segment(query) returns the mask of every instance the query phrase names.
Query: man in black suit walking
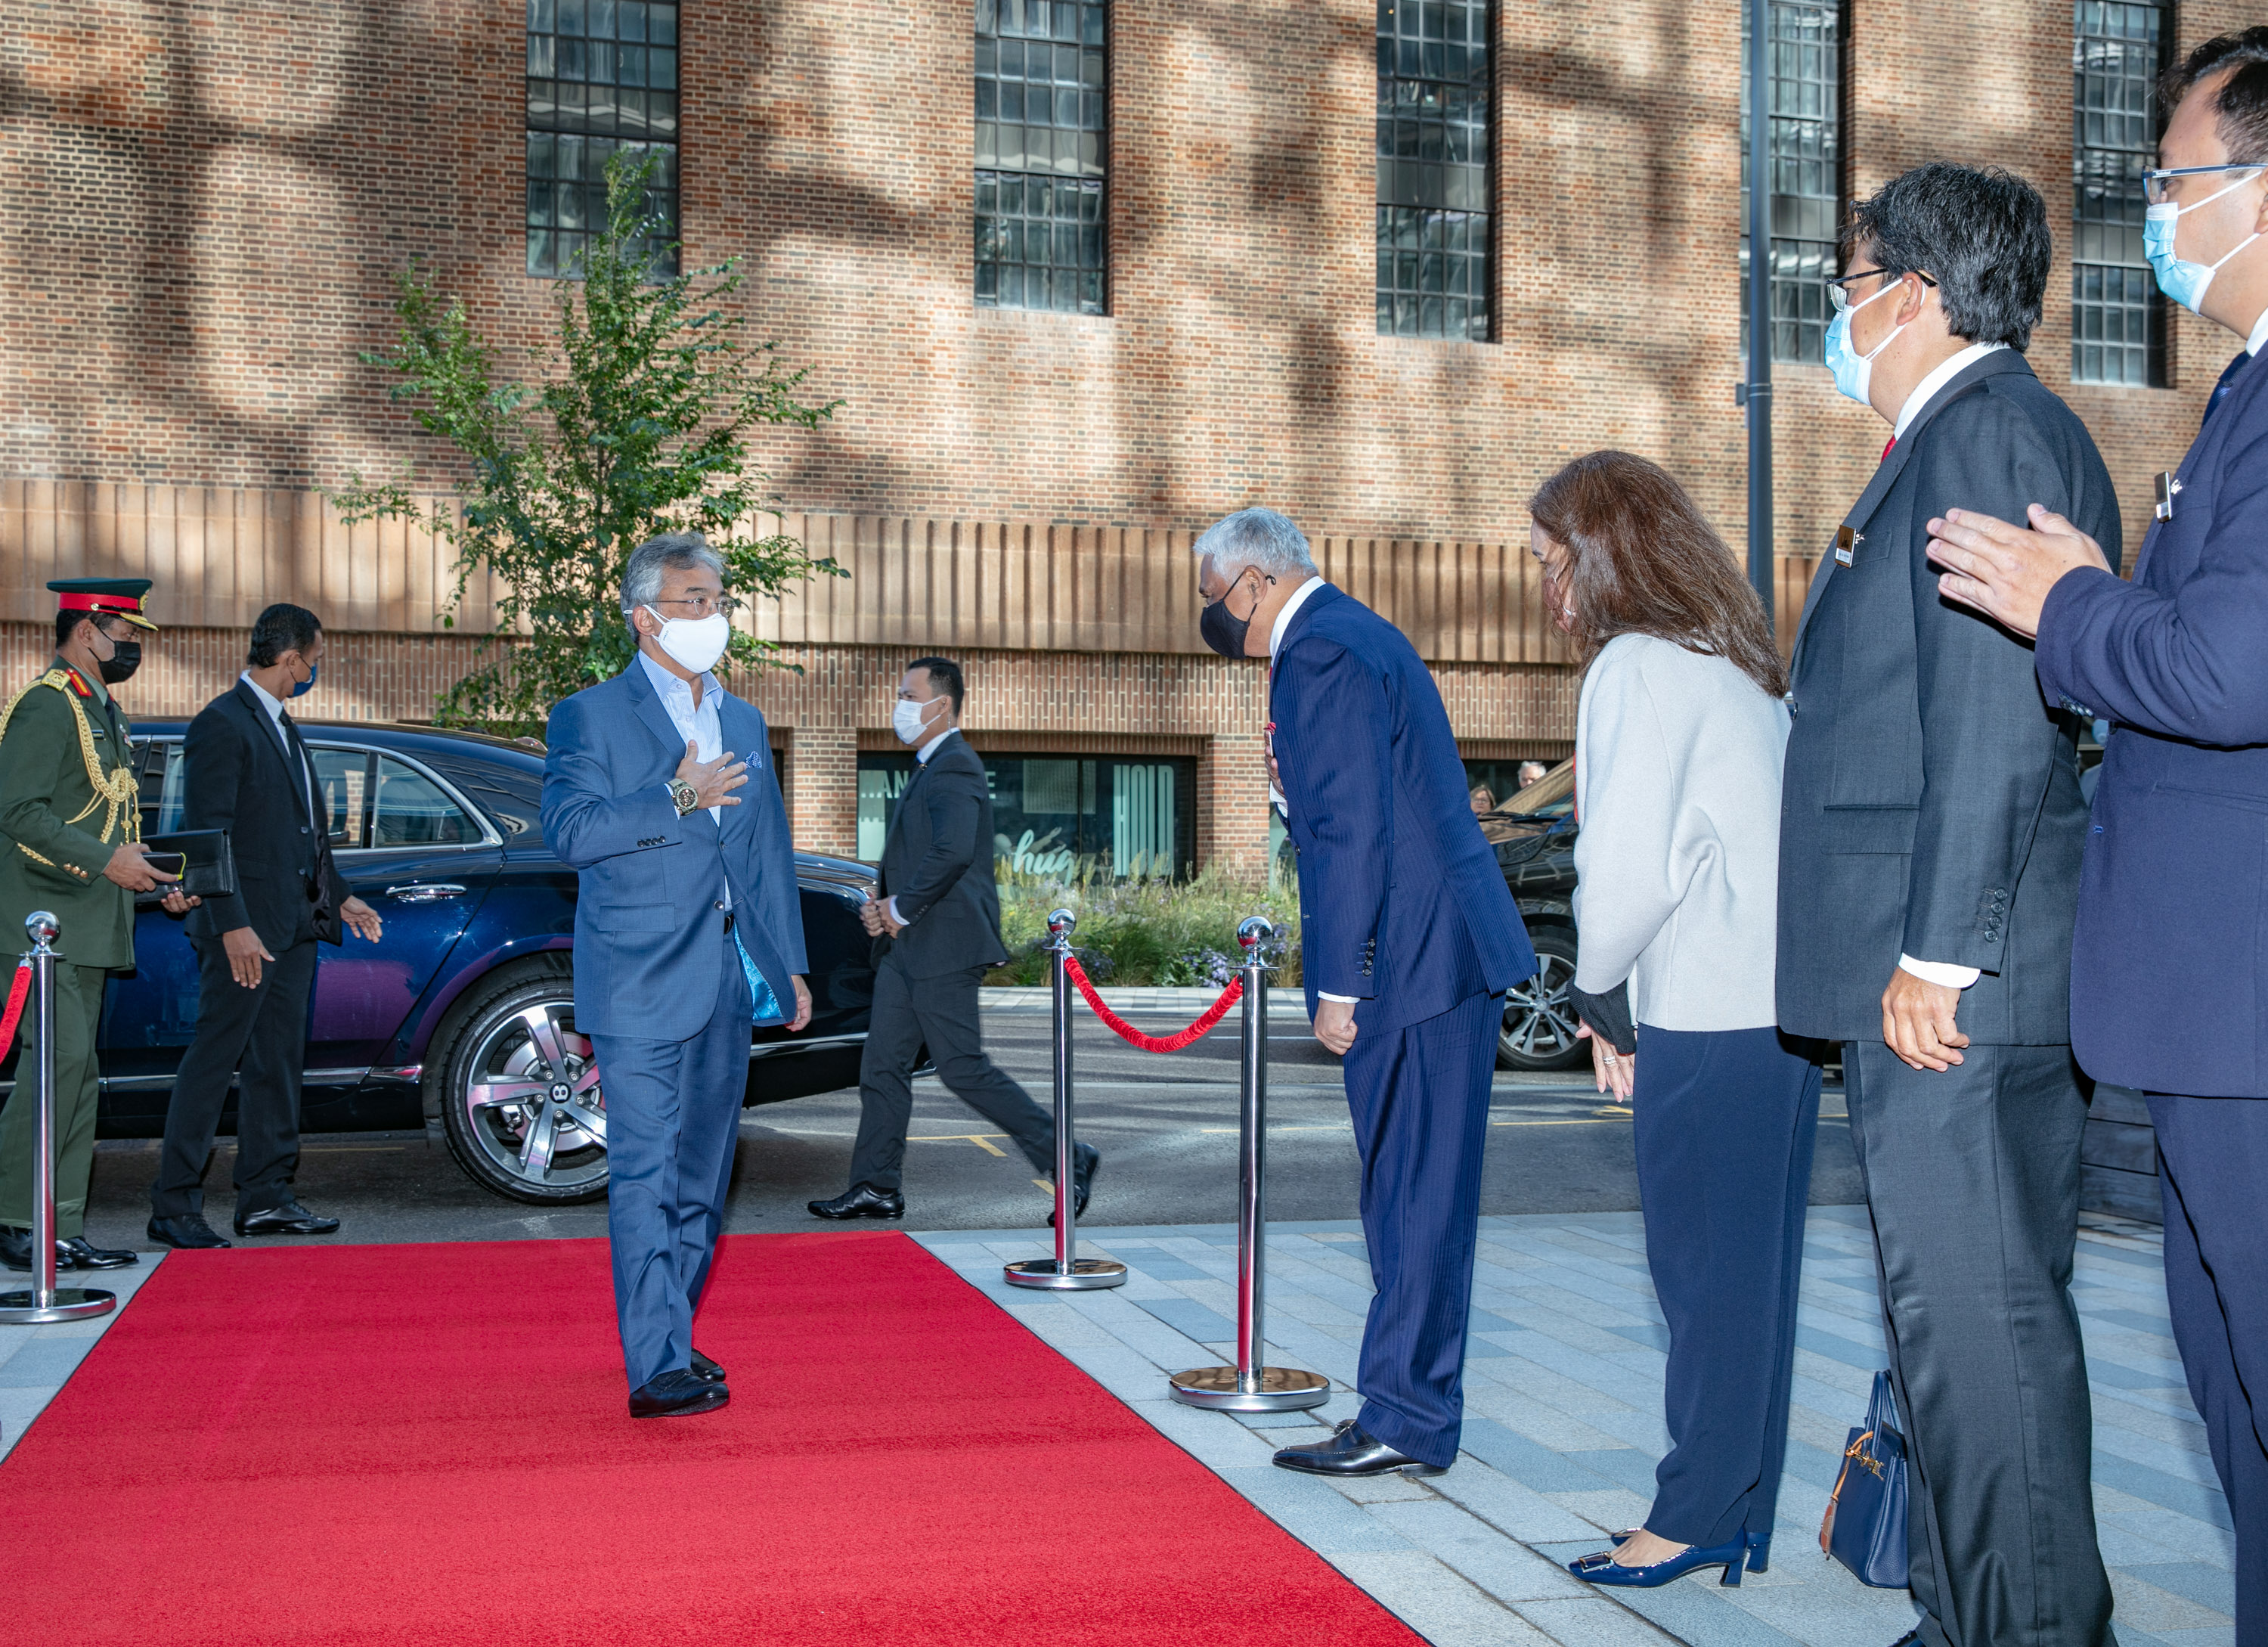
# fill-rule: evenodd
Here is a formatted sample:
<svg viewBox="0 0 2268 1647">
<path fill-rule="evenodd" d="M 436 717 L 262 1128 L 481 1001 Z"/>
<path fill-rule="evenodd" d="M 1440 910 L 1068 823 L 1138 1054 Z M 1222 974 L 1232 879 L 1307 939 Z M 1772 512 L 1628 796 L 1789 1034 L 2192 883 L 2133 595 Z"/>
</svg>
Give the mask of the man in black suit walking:
<svg viewBox="0 0 2268 1647">
<path fill-rule="evenodd" d="M 903 674 L 892 720 L 897 736 L 915 750 L 917 767 L 896 809 L 885 844 L 877 896 L 862 908 L 862 920 L 877 941 L 875 993 L 861 1067 L 861 1122 L 854 1149 L 849 1190 L 836 1198 L 807 1203 L 814 1215 L 831 1219 L 902 1217 L 902 1161 L 911 1110 L 911 1072 L 924 1043 L 948 1089 L 1005 1133 L 1042 1175 L 1055 1171 L 1053 1119 L 983 1054 L 977 993 L 984 971 L 1005 960 L 993 864 L 992 810 L 985 767 L 958 729 L 966 689 L 961 668 L 949 659 L 917 659 Z M 1084 1213 L 1099 1160 L 1097 1150 L 1080 1143 L 1074 1166 L 1074 1211 Z"/>
<path fill-rule="evenodd" d="M 2040 315 L 2051 252 L 2043 201 L 2012 174 L 1933 163 L 1901 175 L 1857 207 L 1826 353 L 1838 386 L 1891 425 L 1893 444 L 1823 557 L 1796 640 L 1783 804 L 1777 999 L 1784 1030 L 1842 1043 L 1850 1123 L 1874 1230 L 1887 1341 L 1911 1469 L 1911 1579 L 1926 1647 L 2108 1647 L 2112 1598 L 2096 1543 L 2090 1487 L 2091 1409 L 2071 1282 L 2084 1105 L 2071 1059 L 2068 995 L 2072 926 L 2087 816 L 2078 783 L 2076 719 L 2042 699 L 2029 646 L 1970 609 L 1940 599 L 1927 523 L 1955 505 L 2015 518 L 2035 499 L 2083 524 L 2117 559 L 2121 521 L 2105 468 L 2080 419 L 2036 379 L 2021 353 Z"/>
<path fill-rule="evenodd" d="M 194 720 L 186 736 L 183 829 L 228 831 L 239 882 L 235 895 L 206 897 L 188 920 L 202 976 L 197 1028 L 173 1088 L 148 1235 L 176 1249 L 229 1246 L 202 1216 L 202 1179 L 232 1077 L 239 1077 L 234 1229 L 239 1235 L 331 1233 L 339 1221 L 309 1213 L 294 1194 L 307 1007 L 316 972 L 316 940 L 339 943 L 342 923 L 374 943 L 382 931 L 376 912 L 348 892 L 331 860 L 327 811 L 309 752 L 283 703 L 312 689 L 325 646 L 320 620 L 306 609 L 281 602 L 265 609 L 253 627 L 247 668 L 232 690 L 212 701 Z"/>
</svg>

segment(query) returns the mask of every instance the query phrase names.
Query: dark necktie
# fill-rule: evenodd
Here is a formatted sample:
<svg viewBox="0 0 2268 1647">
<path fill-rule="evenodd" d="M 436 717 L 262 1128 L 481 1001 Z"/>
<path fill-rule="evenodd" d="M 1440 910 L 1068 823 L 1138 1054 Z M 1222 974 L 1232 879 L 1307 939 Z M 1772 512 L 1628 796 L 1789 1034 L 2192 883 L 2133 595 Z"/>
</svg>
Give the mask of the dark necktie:
<svg viewBox="0 0 2268 1647">
<path fill-rule="evenodd" d="M 312 808 L 308 787 L 308 764 L 306 748 L 291 718 L 285 713 L 279 716 L 287 747 L 287 761 L 300 804 L 301 816 L 312 819 Z"/>
<path fill-rule="evenodd" d="M 2242 370 L 2251 363 L 2252 358 L 2249 351 L 2242 351 L 2228 364 L 2210 395 L 2200 426 L 2209 420 L 2213 412 L 2232 391 L 2236 379 Z"/>
</svg>

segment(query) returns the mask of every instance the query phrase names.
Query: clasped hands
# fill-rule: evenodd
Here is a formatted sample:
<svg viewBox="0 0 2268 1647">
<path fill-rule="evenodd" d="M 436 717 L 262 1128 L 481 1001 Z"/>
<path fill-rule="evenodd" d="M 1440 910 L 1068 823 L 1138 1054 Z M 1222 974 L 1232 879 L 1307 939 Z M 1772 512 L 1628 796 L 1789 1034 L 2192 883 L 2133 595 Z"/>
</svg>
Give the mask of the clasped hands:
<svg viewBox="0 0 2268 1647">
<path fill-rule="evenodd" d="M 146 860 L 149 848 L 141 842 L 119 843 L 101 873 L 114 884 L 136 894 L 152 891 L 179 881 L 180 877 L 156 868 Z M 178 916 L 198 905 L 202 899 L 184 893 L 176 886 L 169 886 L 161 906 L 170 914 Z"/>
<path fill-rule="evenodd" d="M 888 901 L 869 898 L 859 909 L 859 917 L 865 931 L 872 937 L 895 937 L 904 930 L 906 923 L 893 920 Z"/>
</svg>

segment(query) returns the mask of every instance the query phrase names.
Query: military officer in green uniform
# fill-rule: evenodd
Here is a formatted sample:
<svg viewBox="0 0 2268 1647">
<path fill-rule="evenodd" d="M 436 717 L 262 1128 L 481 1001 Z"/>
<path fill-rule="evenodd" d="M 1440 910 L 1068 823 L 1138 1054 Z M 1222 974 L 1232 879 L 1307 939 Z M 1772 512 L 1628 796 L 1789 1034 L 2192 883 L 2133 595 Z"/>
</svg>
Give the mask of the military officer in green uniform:
<svg viewBox="0 0 2268 1647">
<path fill-rule="evenodd" d="M 47 584 L 59 597 L 54 665 L 0 709 L 0 952 L 15 950 L 27 915 L 50 910 L 60 920 L 56 978 L 55 1226 L 58 1268 L 105 1269 L 136 1263 L 136 1252 L 93 1248 L 83 1233 L 99 1097 L 97 1037 L 107 974 L 134 966 L 135 897 L 177 878 L 151 867 L 139 841 L 138 796 L 125 722 L 108 689 L 132 676 L 141 659 L 139 631 L 156 631 L 141 607 L 148 580 L 70 579 Z M 30 1269 L 34 1120 L 25 1060 L 19 1061 L 17 1091 L 0 1115 L 0 1262 L 15 1270 Z M 165 900 L 169 912 L 184 913 L 194 902 L 175 890 Z"/>
</svg>

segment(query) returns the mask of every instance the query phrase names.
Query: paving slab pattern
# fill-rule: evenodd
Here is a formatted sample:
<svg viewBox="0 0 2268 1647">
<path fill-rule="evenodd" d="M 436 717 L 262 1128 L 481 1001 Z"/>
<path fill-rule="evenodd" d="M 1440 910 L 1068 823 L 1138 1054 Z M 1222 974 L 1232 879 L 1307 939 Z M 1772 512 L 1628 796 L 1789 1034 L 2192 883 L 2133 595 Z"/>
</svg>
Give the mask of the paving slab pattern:
<svg viewBox="0 0 2268 1647">
<path fill-rule="evenodd" d="M 1460 1459 L 1443 1477 L 1334 1482 L 1274 1469 L 1274 1448 L 1322 1437 L 1360 1406 L 1352 1387 L 1371 1281 L 1359 1226 L 1351 1222 L 1270 1225 L 1266 1299 L 1270 1362 L 1323 1371 L 1335 1381 L 1330 1401 L 1314 1413 L 1245 1416 L 1194 1410 L 1170 1400 L 1168 1372 L 1232 1360 L 1236 1244 L 1228 1225 L 1130 1226 L 1082 1230 L 1082 1255 L 1116 1257 L 1130 1273 L 1121 1289 L 1047 1295 L 1005 1286 L 1002 1263 L 1045 1254 L 1031 1231 L 947 1231 L 915 1238 L 1439 1647 L 1612 1647 L 1675 1640 L 1705 1647 L 1889 1647 L 1916 1616 L 1906 1592 L 1868 1589 L 1817 1552 L 1815 1536 L 1849 1429 L 1859 1421 L 1882 1349 L 1871 1242 L 1862 1208 L 1813 1208 L 1808 1228 L 1790 1446 L 1771 1569 L 1727 1590 L 1711 1570 L 1657 1590 L 1600 1592 L 1571 1577 L 1563 1564 L 1645 1517 L 1667 1439 L 1660 1414 L 1667 1333 L 1645 1267 L 1643 1223 L 1636 1213 L 1484 1217 L 1467 1370 L 1468 1414 Z M 2094 1397 L 2096 1511 L 2117 1599 L 2116 1632 L 2125 1647 L 2234 1647 L 2231 1526 L 2169 1334 L 2156 1229 L 2091 1217 L 2081 1231 L 2073 1292 L 2085 1331 Z"/>
</svg>

